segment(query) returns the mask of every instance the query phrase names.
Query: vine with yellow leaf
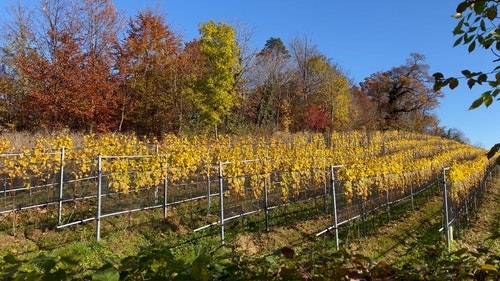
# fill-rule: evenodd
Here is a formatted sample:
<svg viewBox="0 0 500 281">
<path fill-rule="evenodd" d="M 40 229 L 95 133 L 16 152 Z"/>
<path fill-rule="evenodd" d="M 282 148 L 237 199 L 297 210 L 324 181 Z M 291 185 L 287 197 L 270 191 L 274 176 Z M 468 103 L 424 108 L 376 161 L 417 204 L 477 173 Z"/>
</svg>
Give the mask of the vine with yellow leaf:
<svg viewBox="0 0 500 281">
<path fill-rule="evenodd" d="M 456 197 L 464 196 L 471 185 L 481 178 L 491 162 L 486 159 L 484 150 L 442 138 L 401 131 L 369 132 L 354 131 L 350 132 L 334 132 L 330 134 L 300 134 L 275 137 L 270 136 L 256 138 L 250 137 L 220 136 L 213 138 L 206 136 L 185 136 L 165 135 L 162 141 L 142 139 L 132 135 L 88 135 L 83 138 L 80 147 L 75 147 L 70 136 L 37 139 L 36 146 L 30 149 L 22 148 L 22 152 L 12 153 L 20 148 L 11 148 L 8 140 L 0 138 L 0 151 L 3 155 L 2 174 L 8 177 L 21 179 L 27 189 L 36 181 L 40 184 L 50 182 L 64 164 L 67 176 L 76 180 L 96 177 L 98 156 L 104 156 L 101 169 L 111 190 L 124 193 L 161 185 L 167 176 L 172 184 L 194 181 L 200 175 L 208 175 L 216 163 L 224 162 L 223 177 L 227 179 L 228 193 L 245 197 L 248 189 L 255 198 L 261 197 L 266 182 L 269 189 L 278 188 L 283 201 L 289 200 L 310 186 L 321 186 L 326 184 L 328 167 L 332 165 L 344 165 L 337 172 L 336 178 L 343 181 L 343 193 L 349 201 L 354 196 L 369 197 L 374 189 L 386 191 L 406 188 L 410 185 L 420 186 L 434 179 L 443 167 L 451 166 L 449 181 L 453 183 L 452 189 Z M 64 162 L 61 164 L 61 150 L 64 146 Z"/>
</svg>

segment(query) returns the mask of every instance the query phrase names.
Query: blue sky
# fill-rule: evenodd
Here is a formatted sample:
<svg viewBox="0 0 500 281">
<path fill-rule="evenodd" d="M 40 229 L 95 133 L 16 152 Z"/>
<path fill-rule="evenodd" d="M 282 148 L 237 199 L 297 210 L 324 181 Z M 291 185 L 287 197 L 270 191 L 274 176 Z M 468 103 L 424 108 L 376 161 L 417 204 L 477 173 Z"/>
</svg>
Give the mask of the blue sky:
<svg viewBox="0 0 500 281">
<path fill-rule="evenodd" d="M 416 52 L 426 56 L 426 63 L 431 66 L 430 73 L 441 72 L 447 75 L 459 75 L 462 69 L 490 71 L 494 68 L 493 62 L 494 58 L 490 51 L 479 49 L 471 54 L 462 46 L 452 47 L 455 39 L 451 33 L 458 20 L 451 18 L 459 1 L 439 0 L 427 0 L 411 1 L 393 0 L 375 1 L 371 0 L 349 1 L 320 0 L 186 0 L 114 0 L 115 5 L 128 16 L 134 16 L 138 11 L 148 7 L 159 8 L 166 16 L 167 21 L 173 30 L 181 34 L 186 41 L 199 37 L 198 24 L 209 20 L 222 21 L 232 24 L 241 23 L 248 25 L 253 31 L 251 45 L 257 49 L 261 49 L 269 37 L 280 37 L 286 45 L 293 37 L 306 38 L 317 46 L 319 51 L 336 63 L 357 83 L 374 73 L 404 64 L 411 53 Z M 489 148 L 494 144 L 500 142 L 500 132 L 498 124 L 500 117 L 500 101 L 494 103 L 487 109 L 483 107 L 472 111 L 467 110 L 471 103 L 486 89 L 476 88 L 470 89 L 463 84 L 453 91 L 444 90 L 446 96 L 435 111 L 444 127 L 460 129 L 470 139 L 472 144 Z M 22 4 L 36 3 L 36 0 L 20 0 Z M 4 0 L 5 6 L 9 2 Z"/>
</svg>

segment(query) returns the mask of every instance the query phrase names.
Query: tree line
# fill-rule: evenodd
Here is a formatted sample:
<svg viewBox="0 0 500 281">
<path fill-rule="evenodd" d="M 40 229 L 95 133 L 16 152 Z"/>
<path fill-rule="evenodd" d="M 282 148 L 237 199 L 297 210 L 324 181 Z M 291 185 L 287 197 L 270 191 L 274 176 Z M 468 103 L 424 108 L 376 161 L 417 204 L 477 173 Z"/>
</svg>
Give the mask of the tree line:
<svg viewBox="0 0 500 281">
<path fill-rule="evenodd" d="M 110 0 L 44 0 L 34 7 L 25 7 L 19 4 L 8 7 L 9 17 L 2 24 L 2 36 L 0 58 L 0 127 L 4 130 L 56 131 L 67 130 L 86 132 L 134 132 L 140 135 L 161 136 L 165 133 L 267 131 L 315 131 L 364 129 L 373 130 L 400 129 L 451 136 L 458 132 L 439 127 L 439 121 L 433 112 L 444 93 L 433 88 L 434 80 L 422 54 L 412 53 L 404 64 L 371 75 L 355 86 L 341 68 L 320 52 L 315 44 L 305 38 L 293 38 L 286 44 L 278 37 L 270 37 L 260 50 L 249 47 L 252 30 L 245 26 L 212 21 L 199 23 L 199 38 L 184 43 L 181 35 L 173 31 L 163 14 L 154 9 L 145 9 L 126 20 Z"/>
</svg>

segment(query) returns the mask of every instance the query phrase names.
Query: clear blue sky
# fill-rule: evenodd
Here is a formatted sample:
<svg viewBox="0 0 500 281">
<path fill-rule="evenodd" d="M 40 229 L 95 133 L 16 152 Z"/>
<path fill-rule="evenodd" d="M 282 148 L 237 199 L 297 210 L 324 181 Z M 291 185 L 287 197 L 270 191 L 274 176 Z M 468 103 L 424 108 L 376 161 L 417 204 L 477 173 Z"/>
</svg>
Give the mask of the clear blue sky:
<svg viewBox="0 0 500 281">
<path fill-rule="evenodd" d="M 448 75 L 459 75 L 462 69 L 490 71 L 494 68 L 493 62 L 494 58 L 490 51 L 479 49 L 471 54 L 462 46 L 452 47 L 455 40 L 451 32 L 458 21 L 451 17 L 460 1 L 440 0 L 416 0 L 412 1 L 394 0 L 375 1 L 371 0 L 349 1 L 317 0 L 162 0 L 114 0 L 115 5 L 128 16 L 134 16 L 138 11 L 147 7 L 158 8 L 166 15 L 167 21 L 173 30 L 181 34 L 186 41 L 199 37 L 197 24 L 211 20 L 246 24 L 253 29 L 252 46 L 257 49 L 261 49 L 269 37 L 280 37 L 286 45 L 293 37 L 305 37 L 318 47 L 319 51 L 338 64 L 357 83 L 375 72 L 385 70 L 404 64 L 412 51 L 426 55 L 426 62 L 431 68 L 431 74 L 438 71 Z M 498 122 L 500 118 L 500 101 L 495 102 L 487 109 L 483 107 L 472 111 L 468 110 L 469 105 L 486 89 L 474 88 L 470 90 L 465 84 L 453 91 L 444 90 L 446 95 L 436 112 L 443 126 L 460 129 L 470 139 L 472 144 L 489 148 L 494 144 L 500 142 L 500 132 Z M 24 4 L 36 3 L 36 0 L 19 0 Z"/>
</svg>

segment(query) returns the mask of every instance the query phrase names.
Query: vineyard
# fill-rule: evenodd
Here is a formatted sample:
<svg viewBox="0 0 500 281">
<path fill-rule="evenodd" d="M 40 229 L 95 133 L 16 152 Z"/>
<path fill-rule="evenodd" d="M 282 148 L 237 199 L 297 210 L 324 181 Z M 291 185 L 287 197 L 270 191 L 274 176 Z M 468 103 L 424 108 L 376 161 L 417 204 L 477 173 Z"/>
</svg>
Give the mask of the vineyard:
<svg viewBox="0 0 500 281">
<path fill-rule="evenodd" d="M 343 224 L 377 210 L 385 209 L 389 219 L 391 204 L 405 199 L 409 199 L 433 185 L 446 182 L 448 206 L 445 228 L 452 224 L 455 217 L 467 207 L 468 201 L 487 176 L 496 159 L 486 159 L 484 150 L 441 138 L 406 132 L 391 131 L 370 133 L 358 132 L 253 138 L 223 136 L 216 139 L 200 136 L 187 138 L 168 135 L 160 141 L 149 141 L 132 136 L 122 135 L 87 136 L 77 145 L 70 136 L 38 139 L 32 148 L 12 148 L 7 139 L 1 139 L 1 167 L 0 213 L 5 215 L 25 209 L 53 206 L 58 209 L 58 219 L 53 223 L 59 228 L 95 221 L 97 226 L 97 239 L 100 239 L 100 222 L 105 218 L 148 209 L 163 209 L 163 216 L 184 216 L 190 230 L 195 232 L 218 225 L 222 243 L 224 243 L 224 226 L 228 221 L 255 214 L 264 214 L 267 231 L 272 210 L 303 202 L 311 202 L 335 218 L 319 235 L 337 229 Z"/>
</svg>

